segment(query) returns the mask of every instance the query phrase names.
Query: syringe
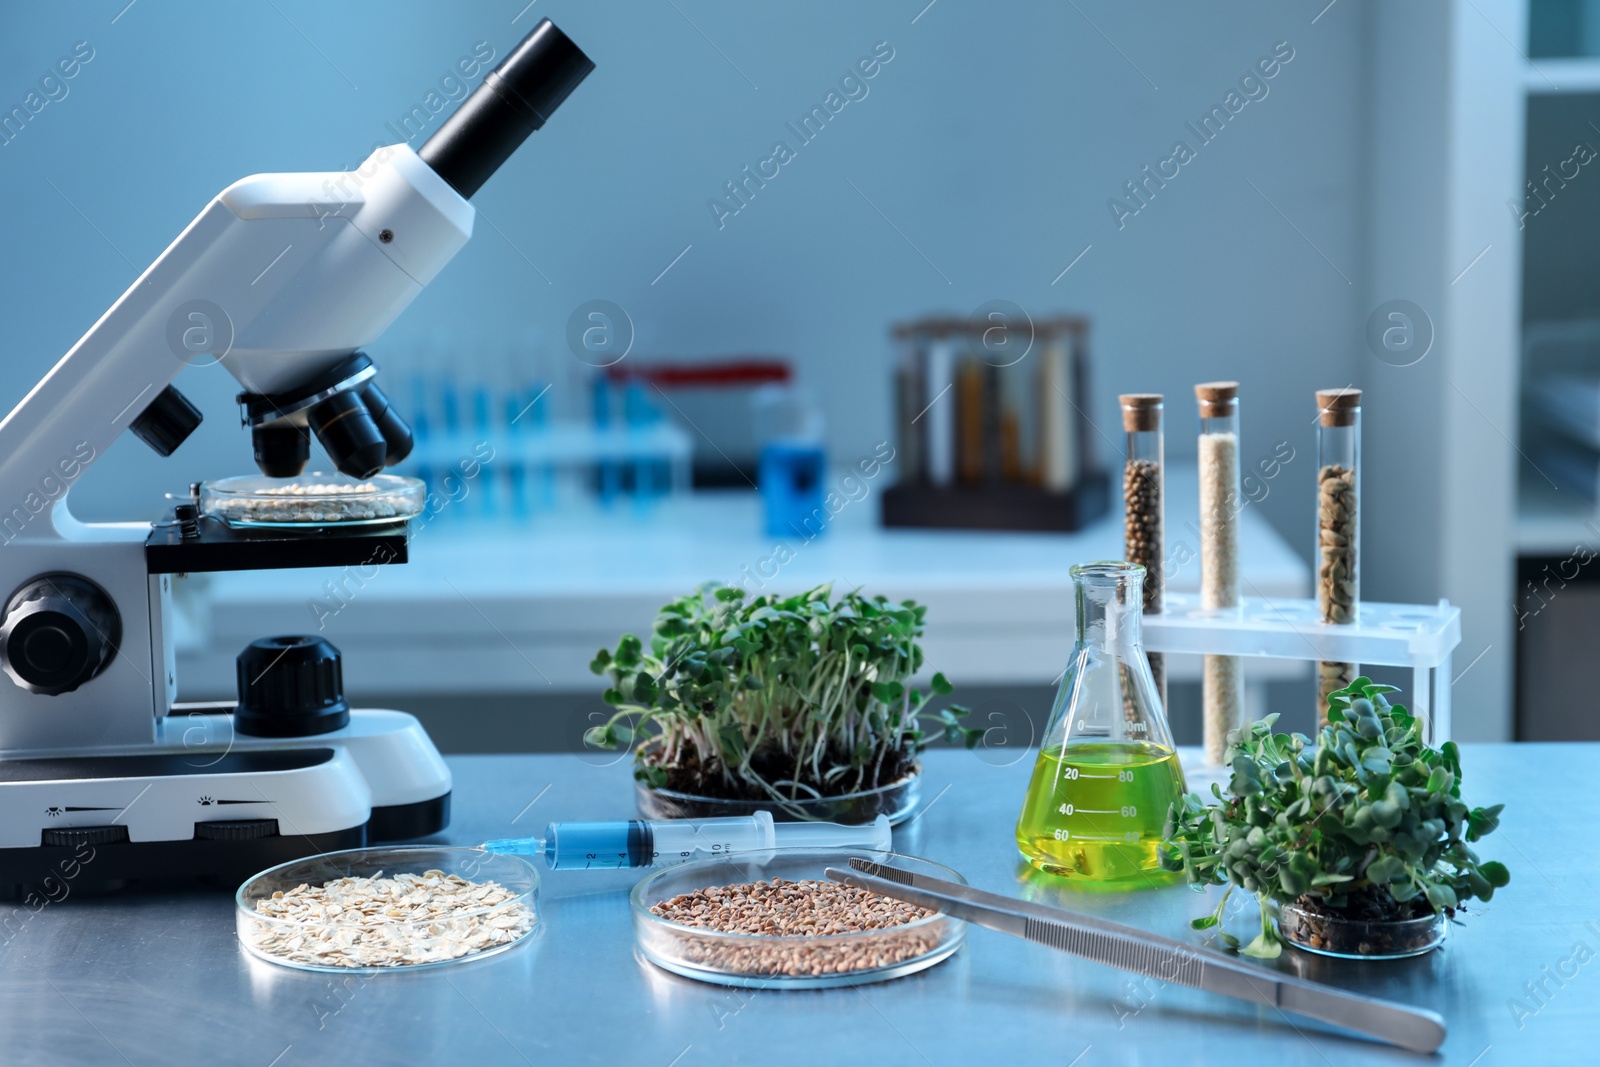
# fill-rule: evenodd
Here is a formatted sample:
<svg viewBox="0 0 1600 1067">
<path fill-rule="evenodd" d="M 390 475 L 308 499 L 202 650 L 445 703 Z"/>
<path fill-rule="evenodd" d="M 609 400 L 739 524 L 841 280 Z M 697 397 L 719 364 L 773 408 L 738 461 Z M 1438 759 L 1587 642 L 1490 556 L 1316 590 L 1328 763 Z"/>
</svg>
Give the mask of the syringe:
<svg viewBox="0 0 1600 1067">
<path fill-rule="evenodd" d="M 550 869 L 579 869 L 666 866 L 701 857 L 778 848 L 863 848 L 889 852 L 892 846 L 890 822 L 883 814 L 872 823 L 857 826 L 812 822 L 775 823 L 769 812 L 758 812 L 749 816 L 670 820 L 628 820 L 549 823 L 543 837 L 487 840 L 481 847 L 486 852 L 529 856 L 542 855 Z"/>
</svg>

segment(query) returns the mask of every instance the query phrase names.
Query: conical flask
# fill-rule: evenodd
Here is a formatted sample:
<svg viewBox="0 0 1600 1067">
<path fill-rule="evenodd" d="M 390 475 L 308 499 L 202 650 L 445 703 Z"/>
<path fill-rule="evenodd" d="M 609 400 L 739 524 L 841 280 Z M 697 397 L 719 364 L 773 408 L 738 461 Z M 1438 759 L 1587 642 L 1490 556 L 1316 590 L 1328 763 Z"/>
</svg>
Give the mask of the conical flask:
<svg viewBox="0 0 1600 1067">
<path fill-rule="evenodd" d="M 1128 886 L 1169 884 L 1175 877 L 1161 870 L 1157 856 L 1169 807 L 1185 790 L 1183 775 L 1141 641 L 1143 566 L 1119 561 L 1074 565 L 1070 571 L 1076 599 L 1076 641 L 1052 710 L 1015 832 L 1019 850 L 1034 866 L 1051 873 L 1096 882 L 1127 882 Z"/>
</svg>

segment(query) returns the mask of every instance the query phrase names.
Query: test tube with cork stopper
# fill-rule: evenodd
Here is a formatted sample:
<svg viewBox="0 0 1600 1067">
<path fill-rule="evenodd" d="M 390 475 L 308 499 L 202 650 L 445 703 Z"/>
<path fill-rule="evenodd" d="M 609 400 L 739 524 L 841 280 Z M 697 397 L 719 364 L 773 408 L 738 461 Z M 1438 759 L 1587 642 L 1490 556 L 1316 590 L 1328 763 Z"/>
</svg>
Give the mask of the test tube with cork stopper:
<svg viewBox="0 0 1600 1067">
<path fill-rule="evenodd" d="M 1359 494 L 1361 389 L 1348 388 L 1317 390 L 1317 451 L 1318 455 L 1317 552 L 1318 565 L 1317 594 L 1320 621 L 1329 624 L 1356 623 L 1359 610 Z M 1326 724 L 1328 695 L 1346 686 L 1358 675 L 1358 664 L 1323 661 L 1318 664 L 1318 724 Z"/>
<path fill-rule="evenodd" d="M 1215 381 L 1194 386 L 1199 412 L 1199 500 L 1201 540 L 1201 608 L 1215 612 L 1239 607 L 1240 596 L 1238 525 L 1240 503 L 1239 416 L 1238 381 Z M 1214 766 L 1223 763 L 1229 731 L 1241 724 L 1243 703 L 1242 664 L 1238 656 L 1206 655 L 1203 670 L 1203 740 L 1206 762 Z"/>
<path fill-rule="evenodd" d="M 1142 614 L 1160 614 L 1164 609 L 1164 465 L 1163 396 L 1151 392 L 1119 395 L 1126 440 L 1124 479 L 1125 522 L 1125 560 L 1145 566 Z M 1158 695 L 1165 709 L 1167 696 L 1164 656 L 1160 653 L 1146 653 Z"/>
</svg>

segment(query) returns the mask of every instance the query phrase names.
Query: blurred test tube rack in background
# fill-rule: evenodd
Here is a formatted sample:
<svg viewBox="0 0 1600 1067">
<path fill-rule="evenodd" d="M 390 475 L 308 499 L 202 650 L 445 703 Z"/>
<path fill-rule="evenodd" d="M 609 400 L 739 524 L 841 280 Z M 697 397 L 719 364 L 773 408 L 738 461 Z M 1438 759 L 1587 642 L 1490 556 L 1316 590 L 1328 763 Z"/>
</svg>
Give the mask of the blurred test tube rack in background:
<svg viewBox="0 0 1600 1067">
<path fill-rule="evenodd" d="M 501 365 L 454 357 L 457 346 L 422 339 L 410 351 L 390 360 L 392 379 L 406 383 L 396 391 L 406 399 L 415 438 L 413 452 L 396 470 L 424 480 L 429 492 L 449 502 L 436 511 L 435 518 L 518 521 L 567 507 L 626 500 L 638 506 L 690 488 L 693 442 L 690 433 L 666 418 L 641 387 L 615 382 L 598 368 L 547 367 L 520 349 L 510 349 Z"/>
<path fill-rule="evenodd" d="M 894 375 L 899 481 L 882 495 L 882 515 L 885 526 L 1011 530 L 1074 531 L 1095 521 L 1109 511 L 1110 481 L 1097 456 L 1093 430 L 1082 412 L 1091 406 L 1087 318 L 1063 315 L 1033 320 L 1012 304 L 1011 310 L 968 319 L 936 314 L 895 326 L 891 331 L 898 351 Z"/>
</svg>

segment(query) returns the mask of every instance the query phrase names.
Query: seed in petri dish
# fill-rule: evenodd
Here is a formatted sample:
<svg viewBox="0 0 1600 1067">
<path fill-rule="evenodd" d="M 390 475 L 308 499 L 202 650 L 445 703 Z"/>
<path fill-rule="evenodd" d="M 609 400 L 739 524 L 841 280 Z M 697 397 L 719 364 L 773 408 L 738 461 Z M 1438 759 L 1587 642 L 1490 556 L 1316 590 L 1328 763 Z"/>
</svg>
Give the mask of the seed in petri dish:
<svg viewBox="0 0 1600 1067">
<path fill-rule="evenodd" d="M 253 921 L 245 935 L 251 946 L 266 955 L 302 965 L 355 968 L 412 966 L 464 958 L 506 945 L 529 932 L 537 919 L 533 910 L 518 899 L 517 894 L 494 881 L 475 882 L 434 869 L 419 874 L 402 873 L 392 876 L 346 877 L 315 886 L 304 884 L 254 902 L 261 919 Z"/>
<path fill-rule="evenodd" d="M 777 879 L 702 888 L 653 905 L 650 912 L 671 923 L 704 931 L 772 937 L 772 943 L 696 936 L 685 930 L 674 945 L 674 954 L 691 963 L 731 975 L 813 977 L 890 967 L 934 950 L 945 932 L 921 923 L 936 912 L 852 886 L 827 881 Z M 839 935 L 884 931 L 882 938 L 832 938 Z"/>
</svg>

